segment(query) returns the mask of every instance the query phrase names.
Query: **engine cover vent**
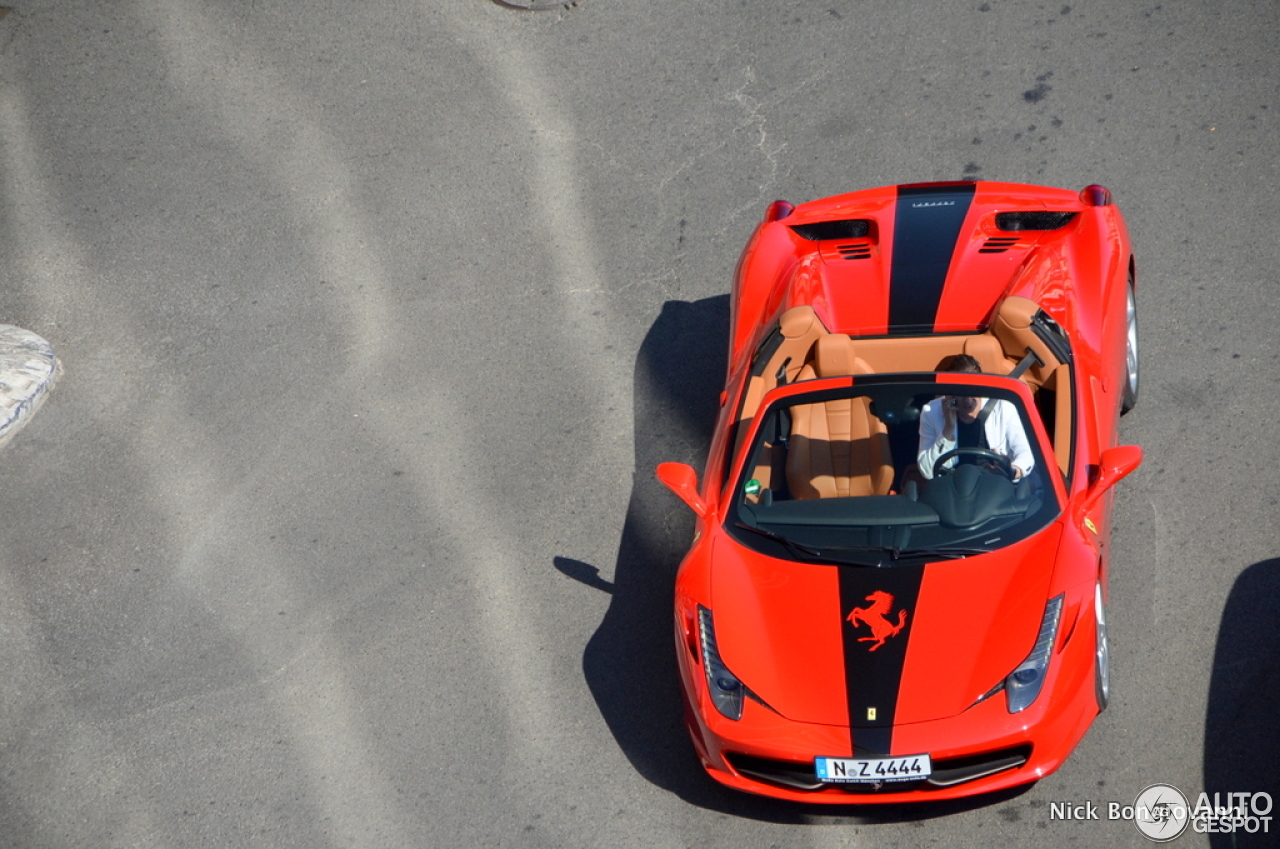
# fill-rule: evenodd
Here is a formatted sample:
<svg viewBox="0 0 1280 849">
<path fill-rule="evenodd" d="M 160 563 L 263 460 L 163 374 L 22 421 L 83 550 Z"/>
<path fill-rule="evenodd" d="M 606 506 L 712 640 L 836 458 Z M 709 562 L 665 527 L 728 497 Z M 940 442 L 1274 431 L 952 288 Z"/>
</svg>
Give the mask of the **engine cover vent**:
<svg viewBox="0 0 1280 849">
<path fill-rule="evenodd" d="M 850 260 L 865 259 L 871 257 L 871 247 L 868 242 L 845 244 L 837 246 L 837 250 L 842 257 L 846 260 Z"/>
<path fill-rule="evenodd" d="M 822 241 L 836 239 L 856 239 L 868 237 L 870 230 L 870 221 L 866 219 L 852 219 L 817 222 L 797 225 L 792 225 L 791 229 L 798 235 L 807 240 L 814 241 Z"/>
<path fill-rule="evenodd" d="M 1046 231 L 1060 229 L 1070 223 L 1077 213 L 1073 212 L 1029 211 L 998 213 L 996 217 L 996 225 L 998 229 L 1006 231 Z"/>
<path fill-rule="evenodd" d="M 1018 243 L 1019 239 L 1015 237 L 1009 238 L 992 238 L 987 240 L 979 250 L 979 253 L 1001 253 Z"/>
</svg>

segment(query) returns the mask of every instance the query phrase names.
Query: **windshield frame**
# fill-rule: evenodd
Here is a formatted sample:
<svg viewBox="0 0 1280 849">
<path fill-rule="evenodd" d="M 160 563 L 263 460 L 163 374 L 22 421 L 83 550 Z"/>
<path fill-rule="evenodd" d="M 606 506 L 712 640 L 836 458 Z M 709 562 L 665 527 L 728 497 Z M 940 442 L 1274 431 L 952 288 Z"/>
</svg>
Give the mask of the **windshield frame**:
<svg viewBox="0 0 1280 849">
<path fill-rule="evenodd" d="M 1053 447 L 1042 422 L 1030 388 L 1021 380 L 1000 375 L 941 372 L 903 372 L 813 379 L 780 386 L 766 394 L 752 417 L 749 430 L 740 441 L 728 475 L 720 519 L 727 533 L 741 543 L 745 540 L 732 526 L 744 518 L 739 503 L 748 481 L 745 477 L 761 436 L 760 430 L 773 420 L 776 408 L 816 403 L 859 395 L 858 389 L 892 385 L 935 387 L 937 396 L 968 393 L 999 397 L 1016 405 L 1028 439 L 1037 455 L 1037 466 L 1042 476 L 1046 497 L 1051 490 L 1057 509 L 1043 527 L 1048 527 L 1058 520 L 1068 508 L 1068 496 L 1064 479 L 1054 458 Z M 964 392 L 947 392 L 950 387 L 963 388 Z M 1016 544 L 1016 540 L 1004 544 L 993 550 Z M 897 560 L 898 552 L 888 549 Z"/>
</svg>

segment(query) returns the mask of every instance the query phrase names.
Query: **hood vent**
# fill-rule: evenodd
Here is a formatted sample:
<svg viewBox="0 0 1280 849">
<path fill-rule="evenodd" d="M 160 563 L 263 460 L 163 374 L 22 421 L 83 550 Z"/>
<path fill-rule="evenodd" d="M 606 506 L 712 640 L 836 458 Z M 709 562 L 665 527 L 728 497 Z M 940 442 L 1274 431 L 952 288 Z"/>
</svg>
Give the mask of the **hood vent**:
<svg viewBox="0 0 1280 849">
<path fill-rule="evenodd" d="M 870 230 L 870 221 L 866 219 L 851 219 L 817 222 L 806 224 L 792 225 L 791 229 L 802 238 L 812 241 L 821 241 L 837 239 L 858 239 L 868 237 Z"/>
<path fill-rule="evenodd" d="M 1059 229 L 1068 225 L 1078 213 L 1072 212 L 1030 211 L 1013 212 L 1000 213 L 996 214 L 996 225 L 998 229 L 1006 231 L 1047 231 Z"/>
</svg>

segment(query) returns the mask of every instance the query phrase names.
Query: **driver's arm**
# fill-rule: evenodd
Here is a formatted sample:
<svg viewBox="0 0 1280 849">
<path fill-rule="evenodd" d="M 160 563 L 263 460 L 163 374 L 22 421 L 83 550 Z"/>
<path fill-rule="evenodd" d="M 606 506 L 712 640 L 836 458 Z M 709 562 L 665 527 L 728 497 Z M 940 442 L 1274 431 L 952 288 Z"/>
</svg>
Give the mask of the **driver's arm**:
<svg viewBox="0 0 1280 849">
<path fill-rule="evenodd" d="M 946 401 L 941 398 L 928 402 L 923 408 L 920 419 L 917 463 L 921 474 L 925 479 L 933 478 L 933 466 L 938 457 L 955 448 L 957 443 L 953 433 L 949 439 L 945 431 L 944 412 L 942 406 Z"/>
<path fill-rule="evenodd" d="M 1000 416 L 1000 437 L 1004 444 L 1003 454 L 1009 459 L 1010 463 L 1020 471 L 1022 477 L 1031 472 L 1034 465 L 1034 459 L 1022 422 L 1015 409 L 1007 402 L 1001 402 L 998 412 Z"/>
</svg>

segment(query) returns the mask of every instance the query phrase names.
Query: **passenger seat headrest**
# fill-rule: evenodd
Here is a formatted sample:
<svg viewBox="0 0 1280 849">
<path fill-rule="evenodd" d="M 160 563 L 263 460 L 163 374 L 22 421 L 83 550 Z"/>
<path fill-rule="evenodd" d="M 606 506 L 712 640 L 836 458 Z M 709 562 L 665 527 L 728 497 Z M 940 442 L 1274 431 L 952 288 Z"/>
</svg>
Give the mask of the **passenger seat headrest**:
<svg viewBox="0 0 1280 849">
<path fill-rule="evenodd" d="M 1003 325 L 1013 330 L 1022 330 L 1030 327 L 1036 314 L 1039 310 L 1038 304 L 1030 299 L 1018 296 L 1010 296 L 1003 301 L 998 310 L 997 321 L 997 326 Z"/>
<path fill-rule="evenodd" d="M 1029 348 L 1037 355 L 1042 365 L 1032 367 L 1024 376 L 1024 381 L 1041 386 L 1060 363 L 1052 350 L 1036 333 L 1033 324 L 1040 307 L 1033 301 L 1024 297 L 1010 296 L 1000 306 L 991 329 L 1000 343 L 1004 353 L 1010 360 L 1021 360 Z"/>
<path fill-rule="evenodd" d="M 779 324 L 782 335 L 787 338 L 796 339 L 804 336 L 812 330 L 816 324 L 820 332 L 826 331 L 819 323 L 816 314 L 811 306 L 805 305 L 795 307 L 787 311 L 781 316 Z"/>
<path fill-rule="evenodd" d="M 854 375 L 857 364 L 852 339 L 842 334 L 828 334 L 819 338 L 816 345 L 814 364 L 817 377 L 829 377 Z"/>
</svg>

